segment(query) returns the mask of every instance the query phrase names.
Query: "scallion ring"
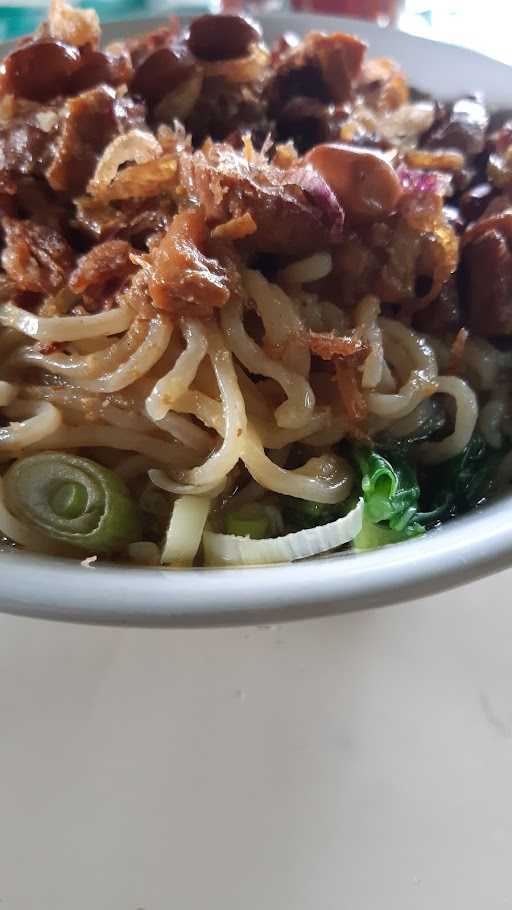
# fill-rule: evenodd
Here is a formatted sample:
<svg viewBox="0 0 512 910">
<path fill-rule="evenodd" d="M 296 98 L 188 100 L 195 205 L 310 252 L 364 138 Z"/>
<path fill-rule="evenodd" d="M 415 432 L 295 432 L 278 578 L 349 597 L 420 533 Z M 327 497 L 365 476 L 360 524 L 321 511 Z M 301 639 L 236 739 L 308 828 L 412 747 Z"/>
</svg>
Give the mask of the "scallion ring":
<svg viewBox="0 0 512 910">
<path fill-rule="evenodd" d="M 138 539 L 141 532 L 139 511 L 123 481 L 108 469 L 87 458 L 72 454 L 54 451 L 35 454 L 18 460 L 11 465 L 3 478 L 7 506 L 14 516 L 53 539 L 61 541 L 91 553 L 108 554 L 122 550 L 126 545 Z"/>
</svg>

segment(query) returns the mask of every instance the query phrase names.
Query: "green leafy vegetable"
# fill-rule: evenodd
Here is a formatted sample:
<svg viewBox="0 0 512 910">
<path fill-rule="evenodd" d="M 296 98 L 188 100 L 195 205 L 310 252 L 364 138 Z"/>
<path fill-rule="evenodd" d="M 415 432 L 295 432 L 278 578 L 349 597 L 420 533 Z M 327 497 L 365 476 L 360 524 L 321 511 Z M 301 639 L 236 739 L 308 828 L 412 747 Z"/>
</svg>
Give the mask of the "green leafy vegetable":
<svg viewBox="0 0 512 910">
<path fill-rule="evenodd" d="M 402 531 L 408 526 L 416 513 L 420 494 L 420 490 L 415 470 L 403 457 L 395 456 L 392 461 L 375 451 L 358 449 L 354 454 L 362 475 L 362 490 L 365 502 L 365 516 L 375 524 L 386 520 L 393 530 Z"/>
<path fill-rule="evenodd" d="M 125 485 L 115 473 L 89 459 L 63 452 L 46 452 L 19 459 L 9 468 L 4 478 L 6 502 L 13 514 L 27 524 L 35 527 L 49 537 L 64 542 L 91 553 L 110 553 L 118 551 L 141 535 L 140 513 Z"/>
<path fill-rule="evenodd" d="M 374 549 L 388 544 L 400 542 L 419 535 L 423 533 L 424 529 L 418 522 L 412 522 L 402 531 L 395 530 L 391 528 L 385 523 L 374 524 L 369 519 L 365 517 L 361 531 L 354 540 L 354 547 L 359 550 Z"/>
<path fill-rule="evenodd" d="M 355 546 L 359 549 L 368 549 L 380 546 L 386 543 L 398 542 L 423 533 L 424 529 L 416 519 L 420 494 L 420 489 L 414 467 L 400 454 L 390 455 L 388 459 L 378 452 L 373 450 L 358 448 L 354 450 L 354 457 L 361 474 L 361 484 L 365 505 L 365 516 L 362 530 L 355 540 Z"/>
<path fill-rule="evenodd" d="M 489 447 L 479 433 L 474 433 L 466 448 L 457 456 L 425 472 L 422 478 L 422 486 L 425 492 L 423 499 L 431 509 L 420 514 L 418 519 L 428 524 L 470 511 L 491 494 L 493 490 L 493 479 L 496 468 L 503 454 Z"/>
</svg>

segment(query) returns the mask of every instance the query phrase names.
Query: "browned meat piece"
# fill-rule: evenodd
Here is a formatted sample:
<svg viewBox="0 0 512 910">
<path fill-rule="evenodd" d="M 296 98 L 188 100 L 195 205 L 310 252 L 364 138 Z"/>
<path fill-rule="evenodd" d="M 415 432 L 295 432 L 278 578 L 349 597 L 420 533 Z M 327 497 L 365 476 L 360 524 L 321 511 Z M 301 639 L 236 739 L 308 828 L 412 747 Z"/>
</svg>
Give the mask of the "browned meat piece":
<svg viewBox="0 0 512 910">
<path fill-rule="evenodd" d="M 87 196 L 81 196 L 75 202 L 75 215 L 72 223 L 75 228 L 98 241 L 101 241 L 118 233 L 120 229 L 126 226 L 126 221 L 121 213 L 115 210 L 108 202 Z"/>
<path fill-rule="evenodd" d="M 11 94 L 16 97 L 44 103 L 63 96 L 72 95 L 103 83 L 115 86 L 128 82 L 133 74 L 129 53 L 121 46 L 110 52 L 96 50 L 87 45 L 79 49 L 74 45 L 46 38 L 23 44 L 7 56 L 0 67 L 0 95 Z"/>
<path fill-rule="evenodd" d="M 282 141 L 292 139 L 298 152 L 303 153 L 321 143 L 331 140 L 339 140 L 342 124 L 347 120 L 349 105 L 337 104 L 326 104 L 316 99 L 300 96 L 296 96 L 288 101 L 276 116 L 275 123 L 275 133 L 277 138 Z"/>
<path fill-rule="evenodd" d="M 63 232 L 66 237 L 70 210 L 61 199 L 56 198 L 45 181 L 32 177 L 20 177 L 17 181 L 15 202 L 16 206 L 16 216 L 53 227 Z"/>
<path fill-rule="evenodd" d="M 512 334 L 512 215 L 507 219 L 487 219 L 480 225 L 474 227 L 479 229 L 468 232 L 471 236 L 464 246 L 463 253 L 463 283 L 468 309 L 468 325 L 471 331 L 484 337 L 489 337 Z"/>
<path fill-rule="evenodd" d="M 82 193 L 94 171 L 99 154 L 116 133 L 116 123 L 114 111 L 115 93 L 105 87 L 100 87 L 71 99 L 66 103 L 65 114 L 56 150 L 55 157 L 47 171 L 47 178 L 50 185 L 55 191 L 68 192 L 74 195 Z"/>
<path fill-rule="evenodd" d="M 18 121 L 7 127 L 0 128 L 0 169 L 5 178 L 9 175 L 19 174 L 30 175 L 42 175 L 51 156 L 52 144 L 51 136 L 33 123 Z"/>
<path fill-rule="evenodd" d="M 155 104 L 171 91 L 188 79 L 196 66 L 193 56 L 187 48 L 181 43 L 176 41 L 171 44 L 156 48 L 144 58 L 135 71 L 130 88 L 132 93 L 143 98 L 151 106 Z"/>
<path fill-rule="evenodd" d="M 3 218 L 5 216 L 14 216 L 16 213 L 16 206 L 15 201 L 12 194 L 8 193 L 0 192 L 0 218 Z"/>
<path fill-rule="evenodd" d="M 69 279 L 69 287 L 75 293 L 84 297 L 87 304 L 105 302 L 118 288 L 123 279 L 133 272 L 135 267 L 130 259 L 131 246 L 128 242 L 121 240 L 110 240 L 93 247 L 91 251 L 82 256 Z"/>
<path fill-rule="evenodd" d="M 297 96 L 287 101 L 276 120 L 277 139 L 284 140 L 292 139 L 299 152 L 303 152 L 315 145 L 326 141 L 331 137 L 329 108 L 317 99 Z"/>
<path fill-rule="evenodd" d="M 81 197 L 75 201 L 76 213 L 73 223 L 77 229 L 98 241 L 102 241 L 114 238 L 125 239 L 138 249 L 143 249 L 149 237 L 156 232 L 160 233 L 166 230 L 175 209 L 171 199 L 163 194 L 150 198 L 130 198 L 116 202 L 116 208 L 107 202 L 86 196 Z M 125 175 L 129 168 L 120 172 Z"/>
<path fill-rule="evenodd" d="M 261 32 L 256 24 L 241 16 L 228 14 L 220 15 L 211 15 L 207 14 L 196 19 L 191 23 L 188 39 L 188 45 L 193 54 L 200 60 L 214 61 L 234 59 L 246 56 L 249 52 L 251 44 L 261 39 Z"/>
<path fill-rule="evenodd" d="M 126 227 L 119 232 L 120 236 L 129 239 L 132 245 L 139 249 L 146 248 L 151 237 L 160 234 L 167 230 L 170 224 L 175 208 L 170 199 L 164 195 L 142 200 L 136 199 L 128 200 L 118 203 L 126 222 Z"/>
<path fill-rule="evenodd" d="M 60 232 L 48 226 L 7 217 L 3 219 L 2 224 L 5 236 L 5 244 L 2 254 L 2 265 L 8 275 L 15 283 L 19 289 L 24 291 L 48 293 L 55 292 L 65 283 L 74 263 L 74 256 L 67 242 Z"/>
<path fill-rule="evenodd" d="M 224 222 L 249 212 L 258 229 L 249 239 L 254 248 L 260 251 L 288 255 L 305 255 L 340 239 L 343 214 L 338 202 L 325 182 L 312 168 L 282 170 L 270 164 L 261 156 L 250 164 L 244 156 L 227 145 L 211 146 L 206 152 L 184 153 L 180 159 L 180 178 L 190 200 L 203 204 L 208 222 Z"/>
<path fill-rule="evenodd" d="M 66 93 L 69 79 L 80 67 L 80 53 L 78 49 L 64 43 L 51 40 L 42 40 L 27 44 L 16 49 L 7 56 L 0 67 L 0 94 L 9 94 L 34 101 L 44 102 Z"/>
<path fill-rule="evenodd" d="M 175 119 L 183 122 L 197 144 L 208 136 L 221 140 L 238 129 L 257 129 L 263 141 L 268 126 L 264 104 L 261 97 L 268 56 L 259 43 L 260 33 L 247 21 L 239 16 L 204 16 L 194 22 L 187 39 L 179 38 L 177 28 L 163 29 L 144 37 L 133 46 L 133 42 L 129 42 L 135 74 L 130 86 L 133 95 L 144 98 L 149 108 L 152 120 L 157 123 L 173 124 Z"/>
<path fill-rule="evenodd" d="M 134 69 L 137 69 L 144 60 L 157 49 L 172 44 L 179 34 L 180 28 L 179 20 L 175 17 L 171 17 L 168 25 L 163 26 L 148 33 L 143 33 L 127 39 L 124 44 L 130 55 Z"/>
<path fill-rule="evenodd" d="M 353 306 L 364 294 L 373 293 L 385 303 L 401 303 L 409 316 L 428 305 L 437 298 L 444 284 L 456 270 L 458 262 L 458 238 L 444 216 L 441 197 L 432 192 L 405 192 L 399 203 L 397 213 L 384 220 L 361 226 L 347 232 L 334 256 L 333 275 L 324 280 L 329 284 L 324 290 L 346 306 Z"/>
<path fill-rule="evenodd" d="M 427 307 L 416 314 L 413 321 L 414 328 L 418 331 L 440 336 L 455 332 L 463 325 L 462 308 L 455 278 L 451 278 L 442 288 L 438 298 Z"/>
<path fill-rule="evenodd" d="M 366 104 L 373 109 L 379 112 L 384 112 L 394 110 L 406 103 L 409 97 L 409 90 L 405 75 L 400 68 L 394 61 L 384 58 L 376 58 L 365 61 L 362 65 L 361 72 L 357 84 L 357 92 L 363 96 Z"/>
<path fill-rule="evenodd" d="M 460 210 L 466 222 L 473 222 L 481 217 L 496 194 L 495 188 L 489 183 L 482 183 L 474 186 L 464 192 L 460 198 L 459 203 Z"/>
<path fill-rule="evenodd" d="M 117 99 L 114 91 L 106 86 L 100 86 L 66 101 L 62 124 L 55 151 L 55 156 L 46 173 L 47 179 L 53 190 L 77 195 L 83 192 L 94 171 L 100 153 L 114 136 L 141 124 L 143 120 L 143 109 L 128 99 Z"/>
<path fill-rule="evenodd" d="M 424 139 L 424 146 L 432 148 L 447 148 L 456 149 L 468 156 L 474 156 L 480 154 L 484 149 L 486 138 L 486 133 L 489 123 L 489 115 L 482 101 L 475 97 L 459 99 L 453 106 L 449 115 L 434 126 Z"/>
<path fill-rule="evenodd" d="M 108 51 L 93 50 L 89 45 L 80 50 L 80 64 L 75 73 L 72 74 L 68 83 L 66 94 L 73 95 L 87 90 L 104 83 L 113 86 L 118 86 L 129 83 L 133 74 L 133 69 L 128 51 L 121 45 L 117 45 Z"/>
<path fill-rule="evenodd" d="M 354 83 L 358 77 L 366 48 L 365 44 L 355 37 L 341 33 L 335 33 L 328 36 L 313 31 L 296 47 L 284 54 L 268 87 L 268 95 L 272 113 L 277 116 L 286 102 L 296 96 L 314 98 L 325 103 L 343 103 L 351 98 Z"/>
<path fill-rule="evenodd" d="M 160 242 L 149 255 L 138 259 L 147 275 L 149 293 L 156 308 L 166 310 L 175 315 L 184 314 L 208 317 L 216 309 L 223 306 L 230 297 L 233 279 L 228 270 L 216 259 L 208 256 L 208 231 L 202 214 L 198 211 L 185 211 L 175 217 L 169 229 Z"/>
<path fill-rule="evenodd" d="M 12 184 L 12 192 L 15 193 L 19 175 L 43 176 L 45 169 L 53 156 L 53 146 L 59 129 L 59 117 L 56 107 L 52 105 L 42 105 L 11 97 L 3 99 L 0 106 L 0 174 Z"/>
<path fill-rule="evenodd" d="M 325 180 L 341 204 L 349 219 L 355 222 L 359 221 L 376 220 L 395 211 L 403 190 L 399 177 L 392 166 L 382 154 L 372 150 L 355 148 L 341 143 L 329 143 L 316 146 L 305 156 L 305 161 L 310 163 Z"/>
<path fill-rule="evenodd" d="M 265 106 L 262 96 L 262 86 L 258 82 L 250 84 L 231 83 L 221 77 L 212 77 L 204 80 L 200 94 L 191 111 L 185 118 L 185 124 L 196 145 L 207 137 L 217 140 L 222 140 L 234 133 L 239 133 L 249 130 L 258 142 L 262 142 L 270 129 L 266 114 Z"/>
</svg>

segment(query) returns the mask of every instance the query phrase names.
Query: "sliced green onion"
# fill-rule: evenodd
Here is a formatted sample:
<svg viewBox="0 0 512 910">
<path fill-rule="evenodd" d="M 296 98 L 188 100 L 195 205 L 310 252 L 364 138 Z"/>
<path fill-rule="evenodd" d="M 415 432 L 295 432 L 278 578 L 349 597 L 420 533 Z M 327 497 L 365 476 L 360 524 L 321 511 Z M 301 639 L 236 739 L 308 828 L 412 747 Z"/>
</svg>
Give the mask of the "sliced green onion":
<svg viewBox="0 0 512 910">
<path fill-rule="evenodd" d="M 227 512 L 224 518 L 224 529 L 226 534 L 255 539 L 261 539 L 270 534 L 270 521 L 269 516 L 265 507 L 256 503 L 251 503 L 245 505 L 234 511 Z"/>
<path fill-rule="evenodd" d="M 9 468 L 4 478 L 5 495 L 7 506 L 14 516 L 53 539 L 64 542 L 90 553 L 110 553 L 118 551 L 140 537 L 141 529 L 139 511 L 122 480 L 113 472 L 89 459 L 63 452 L 45 452 L 19 459 Z"/>
<path fill-rule="evenodd" d="M 211 507 L 211 501 L 208 497 L 190 496 L 180 497 L 175 501 L 161 555 L 161 563 L 165 565 L 186 567 L 192 565 L 195 557 L 200 546 L 206 521 Z"/>
<path fill-rule="evenodd" d="M 352 540 L 362 529 L 364 505 L 362 497 L 355 507 L 344 516 L 330 523 L 277 537 L 257 540 L 242 536 L 215 533 L 211 531 L 205 531 L 203 538 L 206 565 L 259 565 L 281 563 L 305 558 L 335 549 Z"/>
</svg>

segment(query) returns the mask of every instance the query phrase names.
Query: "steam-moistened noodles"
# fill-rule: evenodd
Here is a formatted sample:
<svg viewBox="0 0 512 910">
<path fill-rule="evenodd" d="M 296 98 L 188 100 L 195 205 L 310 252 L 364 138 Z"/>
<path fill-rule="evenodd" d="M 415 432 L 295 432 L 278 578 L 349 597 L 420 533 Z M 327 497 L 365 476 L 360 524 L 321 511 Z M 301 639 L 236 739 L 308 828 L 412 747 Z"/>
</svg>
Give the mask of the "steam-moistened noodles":
<svg viewBox="0 0 512 910">
<path fill-rule="evenodd" d="M 512 332 L 512 124 L 490 115 L 476 94 L 444 105 L 411 91 L 399 66 L 386 59 L 368 59 L 364 43 L 352 35 L 310 33 L 302 40 L 284 36 L 270 49 L 255 24 L 238 16 L 203 16 L 186 29 L 174 18 L 167 27 L 101 49 L 97 15 L 53 0 L 47 22 L 8 55 L 0 71 L 0 535 L 5 543 L 62 556 L 100 556 L 150 565 L 238 565 L 293 560 L 349 546 L 365 549 L 414 537 L 455 515 L 465 513 L 510 484 Z"/>
</svg>

